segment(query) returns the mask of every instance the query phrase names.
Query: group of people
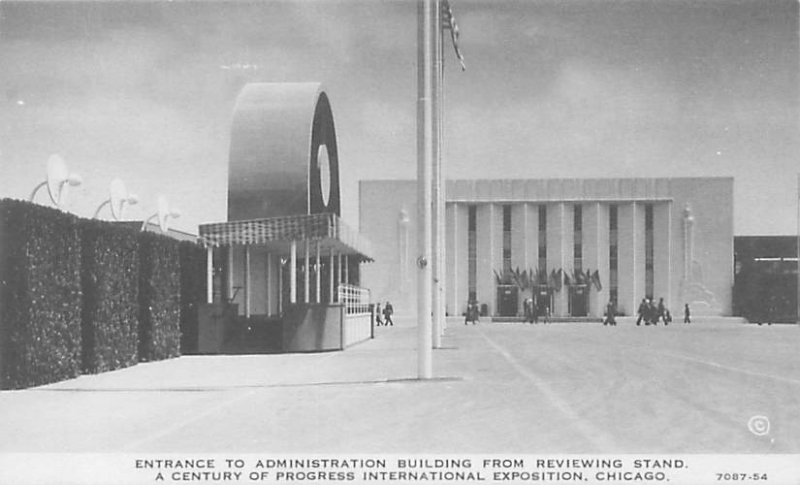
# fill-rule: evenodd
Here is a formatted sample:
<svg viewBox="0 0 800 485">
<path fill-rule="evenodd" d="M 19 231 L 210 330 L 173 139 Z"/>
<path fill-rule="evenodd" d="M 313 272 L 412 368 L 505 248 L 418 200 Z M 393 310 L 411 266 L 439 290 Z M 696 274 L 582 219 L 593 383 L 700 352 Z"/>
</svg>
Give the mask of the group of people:
<svg viewBox="0 0 800 485">
<path fill-rule="evenodd" d="M 666 326 L 673 321 L 671 313 L 665 304 L 663 298 L 660 298 L 658 304 L 655 304 L 653 299 L 647 298 L 643 298 L 637 310 L 637 316 L 636 325 L 640 326 L 643 321 L 645 325 L 657 325 L 660 319 Z M 604 325 L 616 326 L 616 321 L 617 309 L 615 300 L 610 300 L 606 306 Z M 684 307 L 684 324 L 691 323 L 691 312 L 687 302 Z"/>
<path fill-rule="evenodd" d="M 382 310 L 381 308 L 381 304 L 378 302 L 375 309 L 376 317 L 376 326 L 393 326 L 392 313 L 393 315 L 393 308 L 392 304 L 387 300 Z"/>
<path fill-rule="evenodd" d="M 468 323 L 476 324 L 479 320 L 479 315 L 480 315 L 478 303 L 474 300 L 470 300 L 467 305 L 464 324 L 468 326 Z"/>
<path fill-rule="evenodd" d="M 665 326 L 672 322 L 672 316 L 669 310 L 665 306 L 663 298 L 659 298 L 659 302 L 656 306 L 653 299 L 643 298 L 638 308 L 636 326 L 641 325 L 642 321 L 647 325 L 657 325 L 659 320 L 662 320 Z M 691 323 L 691 311 L 687 302 L 684 308 L 684 324 Z"/>
<path fill-rule="evenodd" d="M 535 323 L 539 323 L 539 317 L 543 316 L 543 323 L 547 324 L 550 323 L 550 313 L 549 306 L 545 304 L 540 308 L 532 298 L 526 298 L 523 302 L 523 306 L 525 318 L 525 322 L 533 324 Z"/>
</svg>

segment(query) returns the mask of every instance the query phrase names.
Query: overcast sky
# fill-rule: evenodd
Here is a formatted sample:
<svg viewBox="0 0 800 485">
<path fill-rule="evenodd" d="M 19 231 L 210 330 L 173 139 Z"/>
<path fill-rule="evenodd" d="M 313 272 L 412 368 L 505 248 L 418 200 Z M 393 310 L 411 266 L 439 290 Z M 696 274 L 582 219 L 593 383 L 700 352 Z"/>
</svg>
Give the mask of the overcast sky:
<svg viewBox="0 0 800 485">
<path fill-rule="evenodd" d="M 355 226 L 358 220 L 357 179 L 415 178 L 416 42 L 416 3 L 400 1 L 205 2 L 23 3 L 0 2 L 0 168 L 0 196 L 25 199 L 44 175 L 47 156 L 58 152 L 85 181 L 72 195 L 67 209 L 88 218 L 106 196 L 109 180 L 120 176 L 142 201 L 125 215 L 139 220 L 155 212 L 157 195 L 165 194 L 184 214 L 175 226 L 195 233 L 198 223 L 225 221 L 229 132 L 233 101 L 246 82 L 320 81 L 330 96 L 339 141 L 344 217 Z M 800 171 L 798 99 L 798 4 L 794 1 L 500 1 L 452 0 L 468 68 L 463 74 L 448 50 L 446 132 L 447 177 L 452 178 L 514 178 L 668 176 L 735 176 L 735 234 L 795 234 L 797 175 Z"/>
</svg>

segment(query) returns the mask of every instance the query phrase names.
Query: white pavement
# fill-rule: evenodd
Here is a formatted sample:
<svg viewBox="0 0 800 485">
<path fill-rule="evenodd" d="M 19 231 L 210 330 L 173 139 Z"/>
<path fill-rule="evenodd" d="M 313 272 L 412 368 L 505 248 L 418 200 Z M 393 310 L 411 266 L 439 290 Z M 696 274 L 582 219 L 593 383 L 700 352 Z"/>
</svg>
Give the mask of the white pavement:
<svg viewBox="0 0 800 485">
<path fill-rule="evenodd" d="M 0 392 L 0 452 L 83 452 L 492 453 L 800 453 L 800 328 L 793 325 L 672 325 L 668 327 L 604 327 L 599 324 L 481 324 L 465 327 L 460 319 L 449 319 L 443 349 L 434 351 L 434 380 L 416 381 L 416 332 L 412 321 L 400 318 L 396 327 L 376 327 L 376 338 L 339 353 L 235 356 L 189 356 L 76 379 L 28 390 Z M 772 425 L 768 435 L 759 437 L 747 428 L 752 416 L 766 416 Z"/>
</svg>

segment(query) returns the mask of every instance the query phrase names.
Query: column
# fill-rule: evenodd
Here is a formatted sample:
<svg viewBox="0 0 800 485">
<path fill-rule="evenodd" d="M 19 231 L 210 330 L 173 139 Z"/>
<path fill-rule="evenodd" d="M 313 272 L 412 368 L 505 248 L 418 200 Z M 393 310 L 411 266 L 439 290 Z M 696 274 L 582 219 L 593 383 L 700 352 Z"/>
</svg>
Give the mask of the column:
<svg viewBox="0 0 800 485">
<path fill-rule="evenodd" d="M 329 263 L 329 303 L 333 303 L 335 301 L 334 286 L 334 251 L 333 247 L 330 248 Z"/>
<path fill-rule="evenodd" d="M 599 273 L 602 290 L 598 292 L 594 287 L 589 293 L 590 304 L 589 315 L 593 317 L 603 317 L 605 310 L 605 306 L 608 302 L 610 293 L 609 229 L 609 208 L 608 204 L 597 202 L 583 204 L 583 246 L 584 272 L 587 268 L 593 273 L 596 269 Z"/>
<path fill-rule="evenodd" d="M 466 204 L 451 203 L 447 207 L 446 221 L 447 225 L 446 238 L 446 263 L 447 281 L 446 290 L 447 312 L 451 315 L 460 316 L 465 309 L 468 296 L 468 253 L 468 209 Z"/>
<path fill-rule="evenodd" d="M 207 250 L 207 276 L 206 280 L 207 286 L 207 303 L 213 303 L 213 273 L 214 269 L 213 264 L 213 247 L 208 245 Z"/>
<path fill-rule="evenodd" d="M 244 246 L 244 287 L 245 292 L 244 297 L 244 309 L 245 317 L 249 318 L 251 314 L 251 290 L 252 286 L 251 277 L 251 249 L 249 244 Z"/>
<path fill-rule="evenodd" d="M 338 296 L 338 287 L 342 282 L 343 284 L 342 275 L 342 254 L 340 253 L 338 254 L 337 273 L 337 301 L 339 301 Z"/>
<path fill-rule="evenodd" d="M 247 275 L 244 270 L 245 266 L 245 246 L 241 245 L 237 246 L 233 245 L 229 247 L 229 280 L 228 284 L 230 293 L 229 301 L 237 306 L 237 315 L 241 316 L 245 316 L 247 311 L 246 307 L 245 292 L 246 283 L 245 279 Z"/>
<path fill-rule="evenodd" d="M 496 288 L 494 271 L 502 272 L 502 211 L 499 205 L 488 203 L 478 205 L 476 216 L 476 227 L 477 277 L 476 286 L 477 298 L 479 306 L 484 304 L 488 305 L 489 315 L 494 315 L 496 308 Z M 498 231 L 497 219 L 500 223 L 500 230 Z"/>
<path fill-rule="evenodd" d="M 644 215 L 644 205 L 636 202 L 618 205 L 618 307 L 628 315 L 635 315 L 641 299 L 645 297 L 644 292 L 645 272 Z"/>
<path fill-rule="evenodd" d="M 672 201 L 654 203 L 653 212 L 653 240 L 654 246 L 653 250 L 654 262 L 654 296 L 657 300 L 663 297 L 667 307 L 674 316 L 682 312 L 681 302 L 673 301 L 671 289 L 672 285 L 672 239 L 673 235 L 672 226 Z"/>
<path fill-rule="evenodd" d="M 536 205 L 529 203 L 521 203 L 512 206 L 512 267 L 530 271 L 531 269 L 535 270 L 538 264 L 538 209 Z"/>
<path fill-rule="evenodd" d="M 296 290 L 297 292 L 297 241 L 293 240 L 292 239 L 290 247 L 290 259 L 289 263 L 290 267 L 290 303 L 292 304 L 296 303 L 297 299 Z"/>
<path fill-rule="evenodd" d="M 345 285 L 350 283 L 349 274 L 349 255 L 345 254 L 344 259 L 344 281 Z"/>
<path fill-rule="evenodd" d="M 320 296 L 321 289 L 320 272 L 321 272 L 320 249 L 320 243 L 318 239 L 316 242 L 315 275 L 315 284 L 316 282 L 315 294 L 316 298 L 315 299 L 316 303 L 321 303 L 321 294 Z"/>
<path fill-rule="evenodd" d="M 284 300 L 283 289 L 283 266 L 282 257 L 278 256 L 278 263 L 277 278 L 278 282 L 277 287 L 277 313 L 280 315 L 283 311 Z"/>
<path fill-rule="evenodd" d="M 558 203 L 547 204 L 547 265 L 548 273 L 561 269 L 563 273 L 571 274 L 573 266 L 573 205 L 560 202 Z M 555 316 L 568 316 L 568 299 L 569 289 L 564 286 L 554 294 L 552 313 Z"/>
<path fill-rule="evenodd" d="M 272 310 L 271 306 L 274 299 L 271 293 L 274 287 L 271 280 L 273 272 L 273 256 L 270 252 L 266 253 L 265 271 L 265 293 L 266 297 L 265 302 L 265 314 L 268 316 L 272 314 Z"/>
<path fill-rule="evenodd" d="M 234 268 L 235 268 L 234 261 L 234 246 L 230 245 L 227 249 L 227 267 L 228 273 L 226 294 L 225 298 L 229 301 L 233 300 L 234 288 L 234 277 L 235 273 Z"/>
<path fill-rule="evenodd" d="M 305 240 L 304 243 L 304 283 L 304 303 L 310 303 L 310 266 L 309 245 L 309 241 Z"/>
</svg>

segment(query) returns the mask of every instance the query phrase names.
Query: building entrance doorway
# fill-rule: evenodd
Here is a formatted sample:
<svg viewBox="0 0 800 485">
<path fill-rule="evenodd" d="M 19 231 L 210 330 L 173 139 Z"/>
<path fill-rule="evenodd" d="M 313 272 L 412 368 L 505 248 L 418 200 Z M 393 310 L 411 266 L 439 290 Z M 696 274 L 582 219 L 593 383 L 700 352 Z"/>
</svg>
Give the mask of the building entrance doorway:
<svg viewBox="0 0 800 485">
<path fill-rule="evenodd" d="M 535 306 L 538 316 L 543 318 L 550 315 L 550 310 L 552 307 L 552 295 L 549 290 L 545 287 L 539 287 L 536 291 L 534 296 L 535 300 Z"/>
<path fill-rule="evenodd" d="M 498 285 L 497 290 L 497 316 L 517 316 L 518 302 L 518 288 L 513 285 Z"/>
<path fill-rule="evenodd" d="M 576 286 L 570 286 L 569 299 L 569 308 L 570 316 L 579 317 L 587 316 L 588 312 L 588 305 L 589 291 L 587 285 L 578 285 Z"/>
</svg>

